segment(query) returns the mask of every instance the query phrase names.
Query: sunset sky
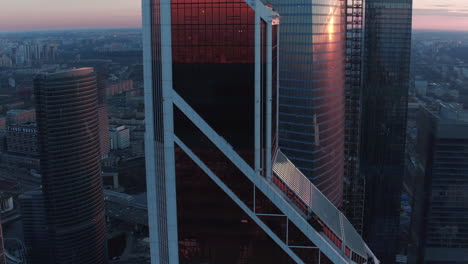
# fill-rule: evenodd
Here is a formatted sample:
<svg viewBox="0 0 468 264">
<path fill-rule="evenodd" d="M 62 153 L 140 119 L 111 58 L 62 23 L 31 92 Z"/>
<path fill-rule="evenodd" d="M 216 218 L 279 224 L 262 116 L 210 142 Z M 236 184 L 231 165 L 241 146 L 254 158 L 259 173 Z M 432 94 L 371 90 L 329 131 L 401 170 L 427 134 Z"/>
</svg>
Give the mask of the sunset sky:
<svg viewBox="0 0 468 264">
<path fill-rule="evenodd" d="M 452 30 L 468 31 L 468 0 L 413 0 L 413 28 L 418 29 L 429 29 Z"/>
<path fill-rule="evenodd" d="M 0 9 L 0 31 L 19 31 L 61 29 L 106 28 L 141 27 L 140 8 L 141 0 L 14 0 L 8 1 L 4 0 Z M 468 31 L 468 0 L 414 0 L 414 19 L 413 28 L 420 29 L 460 30 Z"/>
</svg>

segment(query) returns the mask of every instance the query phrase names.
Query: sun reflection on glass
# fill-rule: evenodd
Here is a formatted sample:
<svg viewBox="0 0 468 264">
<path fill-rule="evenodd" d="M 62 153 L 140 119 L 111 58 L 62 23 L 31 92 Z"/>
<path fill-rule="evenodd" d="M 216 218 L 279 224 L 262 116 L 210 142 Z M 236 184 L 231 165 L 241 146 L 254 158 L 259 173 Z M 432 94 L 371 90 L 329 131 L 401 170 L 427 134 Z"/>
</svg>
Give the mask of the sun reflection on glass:
<svg viewBox="0 0 468 264">
<path fill-rule="evenodd" d="M 334 28 L 334 14 L 333 16 L 334 11 L 333 8 L 330 8 L 329 21 L 328 20 L 327 30 L 329 37 L 330 42 L 333 38 Z"/>
</svg>

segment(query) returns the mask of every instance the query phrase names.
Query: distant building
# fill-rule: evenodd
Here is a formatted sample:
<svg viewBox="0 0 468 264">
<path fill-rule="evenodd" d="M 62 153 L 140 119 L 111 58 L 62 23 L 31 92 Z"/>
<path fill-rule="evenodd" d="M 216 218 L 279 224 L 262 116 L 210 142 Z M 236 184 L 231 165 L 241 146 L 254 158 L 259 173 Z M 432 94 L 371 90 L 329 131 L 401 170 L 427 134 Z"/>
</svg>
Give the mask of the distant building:
<svg viewBox="0 0 468 264">
<path fill-rule="evenodd" d="M 463 106 L 459 104 L 455 103 L 448 104 L 444 103 L 441 103 L 440 106 L 439 110 L 439 114 L 442 119 L 448 120 L 452 120 L 462 122 L 468 122 L 468 110 L 463 108 Z"/>
<path fill-rule="evenodd" d="M 39 151 L 41 162 L 42 185 L 46 210 L 47 226 L 49 241 L 48 245 L 51 256 L 50 264 L 62 264 L 71 263 L 75 264 L 86 263 L 100 264 L 107 263 L 106 242 L 106 232 L 102 186 L 100 141 L 99 135 L 98 100 L 97 80 L 93 68 L 81 68 L 38 75 L 34 80 L 34 88 L 36 103 Z"/>
<path fill-rule="evenodd" d="M 36 111 L 33 109 L 29 110 L 19 109 L 12 109 L 14 110 L 9 110 L 7 113 L 7 123 L 10 124 L 15 124 L 27 122 L 35 122 L 36 118 Z"/>
<path fill-rule="evenodd" d="M 13 101 L 15 102 L 11 102 L 0 105 L 0 109 L 3 111 L 13 110 L 17 110 L 24 109 L 25 105 L 24 101 Z"/>
<path fill-rule="evenodd" d="M 107 75 L 104 73 L 99 73 L 97 76 L 98 101 L 98 112 L 99 128 L 100 146 L 101 158 L 103 159 L 107 158 L 110 150 L 109 124 L 109 112 L 108 107 L 106 103 L 105 84 L 105 79 Z"/>
<path fill-rule="evenodd" d="M 6 122 L 7 124 L 6 119 L 7 121 L 6 117 L 0 117 L 0 130 L 5 130 L 6 128 Z"/>
<path fill-rule="evenodd" d="M 1 164 L 6 168 L 14 170 L 20 170 L 24 169 L 28 170 L 32 169 L 37 171 L 40 170 L 40 164 L 39 166 L 40 161 L 38 156 L 29 156 L 22 154 L 5 153 L 1 153 Z"/>
<path fill-rule="evenodd" d="M 1 195 L 0 196 L 0 215 L 11 211 L 14 210 L 14 204 L 13 197 L 8 195 L 7 196 Z"/>
<path fill-rule="evenodd" d="M 0 213 L 1 217 L 0 222 L 4 225 L 14 220 L 18 217 L 16 198 L 17 194 L 21 192 L 20 187 L 21 189 L 21 183 L 16 180 L 0 180 Z"/>
<path fill-rule="evenodd" d="M 421 105 L 422 104 L 418 101 L 411 101 L 409 102 L 408 103 L 408 120 L 409 118 L 413 119 L 416 119 Z"/>
<path fill-rule="evenodd" d="M 37 128 L 35 123 L 25 123 L 21 124 L 8 125 L 6 140 L 7 144 L 7 150 L 9 153 L 30 156 L 38 156 L 37 130 Z"/>
<path fill-rule="evenodd" d="M 106 205 L 106 215 L 111 218 L 130 223 L 130 224 L 135 225 L 148 226 L 148 211 L 147 204 L 146 193 L 143 193 L 135 195 L 131 195 L 117 192 L 109 190 L 105 190 L 104 194 Z"/>
<path fill-rule="evenodd" d="M 125 80 L 123 81 L 116 82 L 110 83 L 106 83 L 105 89 L 105 93 L 106 97 L 111 97 L 126 91 L 134 89 L 133 88 L 133 81 L 131 80 Z"/>
<path fill-rule="evenodd" d="M 103 159 L 107 157 L 109 153 L 111 147 L 110 146 L 109 123 L 108 112 L 108 106 L 103 104 L 98 106 L 99 131 L 100 144 L 100 148 L 101 156 Z"/>
<path fill-rule="evenodd" d="M 112 127 L 110 131 L 110 143 L 111 149 L 115 150 L 118 149 L 124 149 L 130 147 L 130 130 L 124 126 L 118 126 L 116 127 Z"/>
<path fill-rule="evenodd" d="M 424 80 L 416 80 L 415 83 L 415 88 L 417 95 L 422 96 L 426 96 L 427 92 L 428 85 L 428 81 Z"/>
<path fill-rule="evenodd" d="M 421 167 L 422 173 L 418 173 L 413 185 L 414 207 L 410 234 L 411 240 L 409 255 L 409 263 L 444 263 L 458 264 L 467 263 L 468 259 L 468 175 L 467 171 L 468 165 L 468 119 L 466 118 L 467 110 L 462 110 L 460 106 L 455 104 L 440 104 L 437 110 L 424 107 L 420 111 L 418 120 L 417 149 L 417 166 Z"/>
<path fill-rule="evenodd" d="M 144 140 L 136 140 L 132 139 L 131 142 L 132 154 L 136 156 L 142 156 L 146 153 L 145 152 Z"/>
</svg>

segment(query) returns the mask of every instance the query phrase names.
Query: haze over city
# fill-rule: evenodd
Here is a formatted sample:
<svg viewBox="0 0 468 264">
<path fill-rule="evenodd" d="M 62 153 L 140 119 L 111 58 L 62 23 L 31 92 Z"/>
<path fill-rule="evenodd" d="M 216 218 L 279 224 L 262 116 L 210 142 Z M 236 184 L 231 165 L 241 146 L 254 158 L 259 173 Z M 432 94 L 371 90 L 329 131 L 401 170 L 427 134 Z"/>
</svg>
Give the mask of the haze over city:
<svg viewBox="0 0 468 264">
<path fill-rule="evenodd" d="M 4 32 L 44 30 L 77 29 L 104 28 L 137 28 L 141 27 L 141 0 L 101 0 L 97 1 L 91 0 L 70 1 L 56 0 L 36 1 L 38 0 L 20 0 L 18 1 L 11 1 L 0 9 L 0 32 Z M 413 29 L 464 31 L 468 31 L 468 3 L 463 0 L 449 0 L 441 2 L 434 0 L 414 0 L 413 5 Z"/>
</svg>

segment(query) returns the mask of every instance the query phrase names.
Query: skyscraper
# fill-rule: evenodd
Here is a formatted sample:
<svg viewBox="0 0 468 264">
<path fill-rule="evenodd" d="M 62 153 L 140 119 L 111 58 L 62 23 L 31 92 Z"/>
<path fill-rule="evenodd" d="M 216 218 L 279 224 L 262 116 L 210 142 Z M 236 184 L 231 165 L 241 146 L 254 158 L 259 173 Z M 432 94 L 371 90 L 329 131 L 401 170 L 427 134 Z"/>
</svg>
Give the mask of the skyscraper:
<svg viewBox="0 0 468 264">
<path fill-rule="evenodd" d="M 360 154 L 361 152 L 360 169 L 365 178 L 366 190 L 363 231 L 363 235 L 372 248 L 384 263 L 394 263 L 397 248 L 402 182 L 404 172 L 407 102 L 410 73 L 410 63 L 412 20 L 412 0 L 367 0 L 365 4 L 365 29 L 362 101 L 361 138 Z"/>
<path fill-rule="evenodd" d="M 344 203 L 343 210 L 355 228 L 361 233 L 363 229 L 365 197 L 365 179 L 363 174 L 359 171 L 360 159 L 360 144 L 362 104 L 362 89 L 363 59 L 362 59 L 364 48 L 364 0 L 346 0 L 346 32 L 346 84 L 345 95 L 346 99 L 345 120 L 345 172 Z"/>
<path fill-rule="evenodd" d="M 96 77 L 92 68 L 80 68 L 48 74 L 41 74 L 34 79 L 34 88 L 36 104 L 39 148 L 43 190 L 48 228 L 49 251 L 51 258 L 48 263 L 106 263 L 105 221 L 100 159 L 98 111 L 97 106 L 98 102 L 96 81 Z"/>
<path fill-rule="evenodd" d="M 3 234 L 1 223 L 0 221 L 0 264 L 6 264 L 6 259 L 4 251 L 4 247 Z"/>
<path fill-rule="evenodd" d="M 421 107 L 418 118 L 417 153 L 415 159 L 417 166 L 422 168 L 422 172 L 418 176 L 413 187 L 414 199 L 414 209 L 412 215 L 411 234 L 411 241 L 409 253 L 409 263 L 449 263 L 460 264 L 468 261 L 468 208 L 468 176 L 466 172 L 468 164 L 468 110 L 463 110 L 461 106 L 454 104 L 441 104 L 435 108 Z"/>
<path fill-rule="evenodd" d="M 378 262 L 346 218 L 295 166 L 278 147 L 277 134 L 278 97 L 277 74 L 278 35 L 279 19 L 278 14 L 260 1 L 232 0 L 228 1 L 194 0 L 144 0 L 143 5 L 143 28 L 146 123 L 146 159 L 151 256 L 154 263 L 348 263 Z"/>
<path fill-rule="evenodd" d="M 280 51 L 279 90 L 279 144 L 282 149 L 305 175 L 338 207 L 342 207 L 343 195 L 344 153 L 345 73 L 346 15 L 345 1 L 325 0 L 268 0 L 281 15 L 281 25 L 279 47 Z"/>
</svg>

